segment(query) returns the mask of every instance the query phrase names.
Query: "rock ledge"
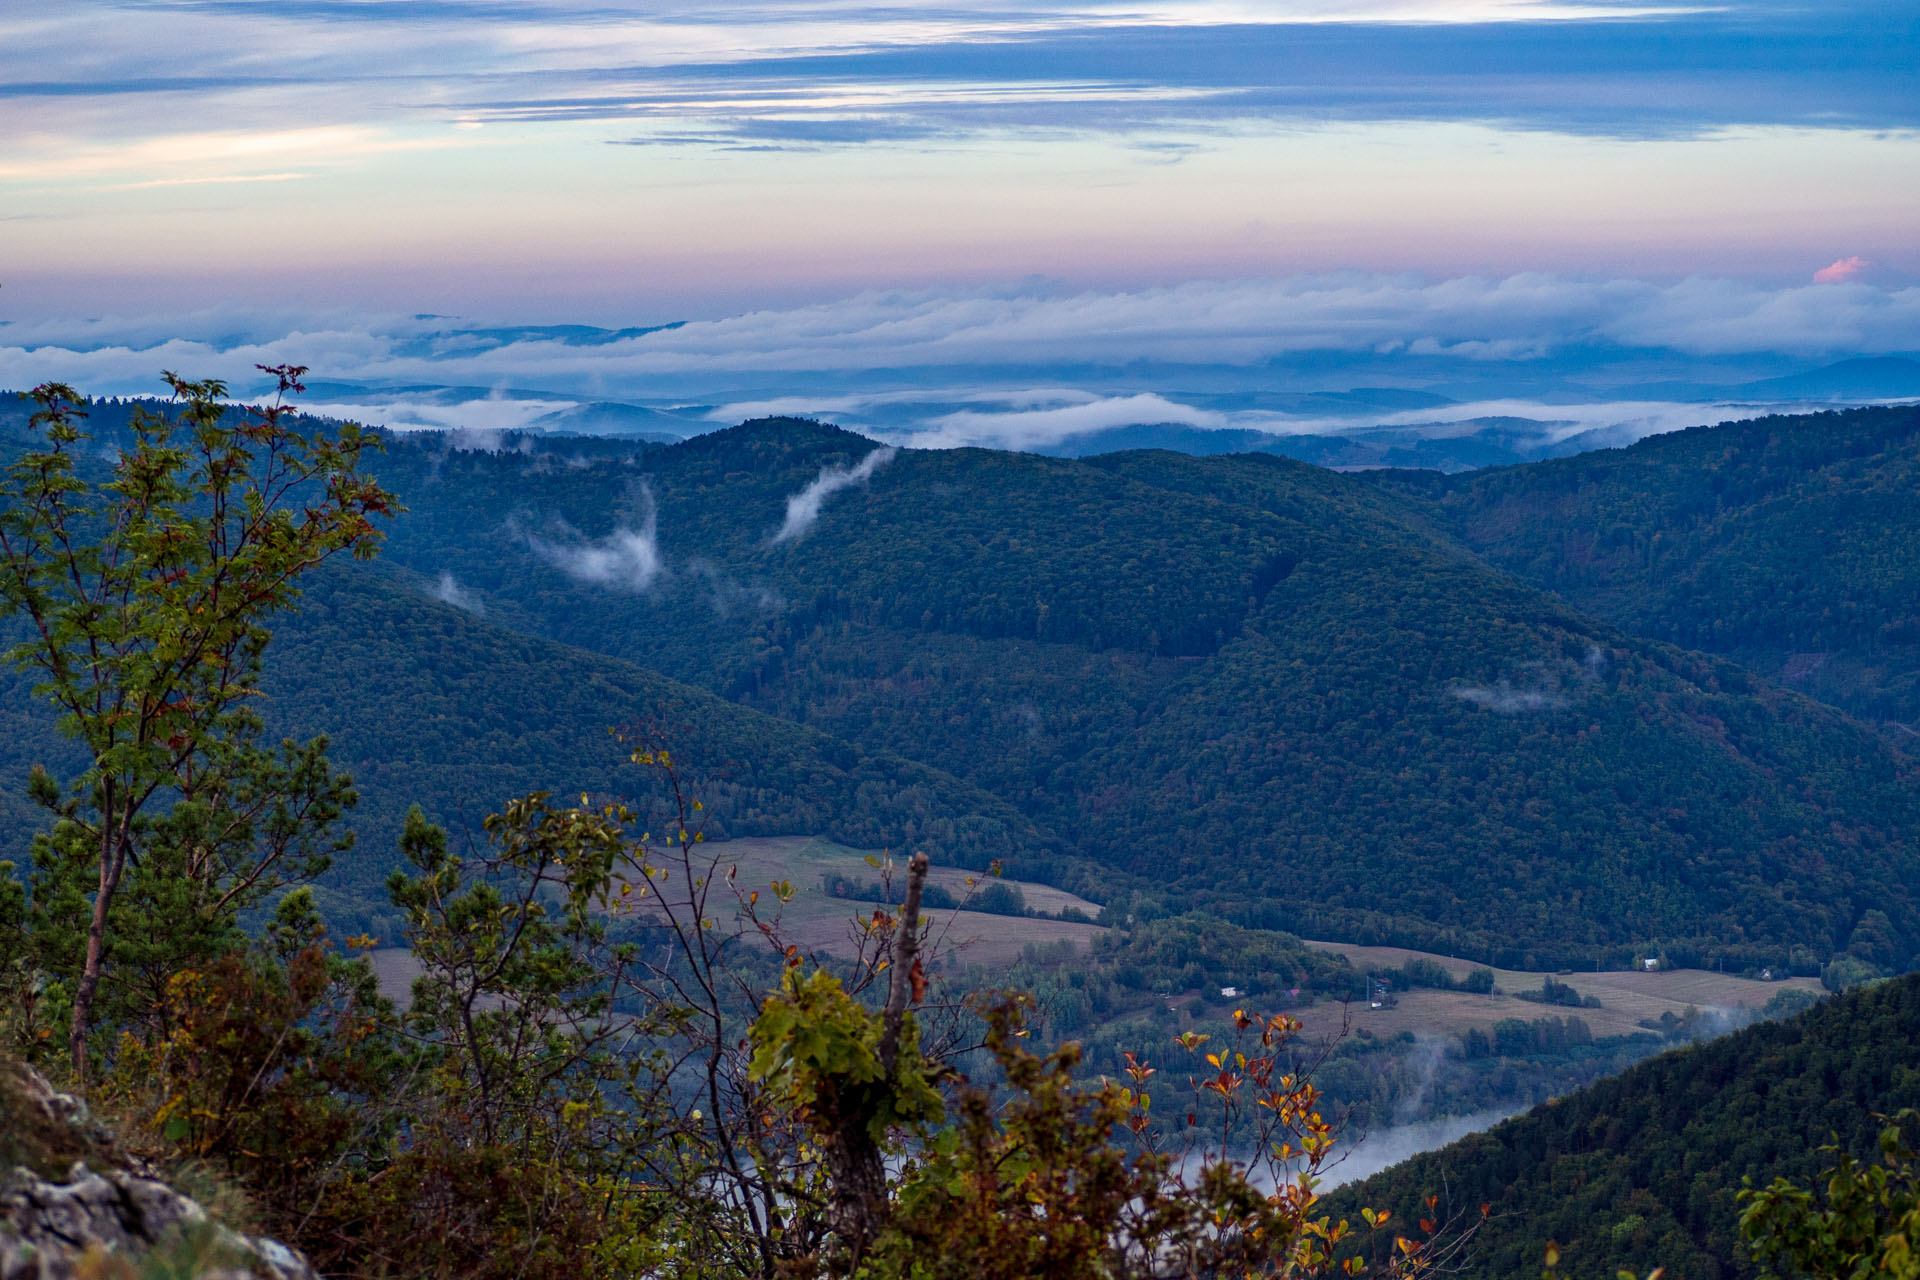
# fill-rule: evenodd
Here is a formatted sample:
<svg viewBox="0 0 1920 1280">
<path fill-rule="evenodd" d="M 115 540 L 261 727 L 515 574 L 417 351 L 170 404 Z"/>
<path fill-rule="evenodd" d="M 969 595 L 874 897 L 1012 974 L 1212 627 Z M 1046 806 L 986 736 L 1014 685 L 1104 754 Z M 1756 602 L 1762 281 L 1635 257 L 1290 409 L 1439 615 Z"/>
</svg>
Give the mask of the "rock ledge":
<svg viewBox="0 0 1920 1280">
<path fill-rule="evenodd" d="M 91 1168 L 87 1160 L 78 1160 L 61 1177 L 49 1177 L 18 1163 L 0 1175 L 0 1280 L 133 1280 L 147 1270 L 140 1265 L 150 1258 L 161 1262 L 164 1275 L 192 1275 L 198 1280 L 320 1280 L 307 1260 L 277 1241 L 242 1235 L 216 1223 L 198 1202 L 178 1192 L 130 1159 L 131 1168 Z M 6 1098 L 0 1099 L 0 1123 L 26 1121 L 16 1129 L 63 1129 L 101 1161 L 100 1132 L 78 1100 L 53 1090 L 36 1072 L 15 1066 Z"/>
</svg>

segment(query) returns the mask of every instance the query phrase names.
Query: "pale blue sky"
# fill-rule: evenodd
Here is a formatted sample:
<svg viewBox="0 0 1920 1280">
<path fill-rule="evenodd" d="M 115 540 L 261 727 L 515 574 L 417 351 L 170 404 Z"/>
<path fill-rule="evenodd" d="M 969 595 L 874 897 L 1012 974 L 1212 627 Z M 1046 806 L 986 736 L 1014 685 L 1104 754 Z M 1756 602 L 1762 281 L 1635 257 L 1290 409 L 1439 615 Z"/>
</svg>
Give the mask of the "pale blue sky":
<svg viewBox="0 0 1920 1280">
<path fill-rule="evenodd" d="M 1487 0 L 1306 0 L 1057 5 L 592 4 L 591 0 L 303 0 L 78 0 L 59 6 L 9 6 L 0 21 L 0 278 L 31 311 L 57 290 L 92 306 L 264 301 L 291 283 L 314 302 L 620 320 L 775 304 L 869 288 L 1046 277 L 1100 287 L 1325 270 L 1721 274 L 1788 281 L 1853 255 L 1902 280 L 1920 268 L 1920 100 L 1913 5 L 1616 5 Z"/>
<path fill-rule="evenodd" d="M 686 330 L 576 355 L 513 342 L 485 357 L 439 351 L 435 376 L 488 385 L 774 402 L 791 386 L 866 394 L 861 374 L 1010 387 L 1128 364 L 1254 366 L 1332 350 L 1414 369 L 1419 358 L 1581 365 L 1594 348 L 1740 366 L 1920 351 L 1920 4 L 1616 4 L 1518 0 L 1165 0 L 1015 4 L 595 3 L 591 0 L 71 0 L 0 11 L 0 383 L 153 365 L 165 340 L 202 365 L 246 367 L 243 352 L 321 353 L 336 378 L 400 377 L 421 344 L 415 312 L 457 317 L 431 325 L 695 322 Z"/>
</svg>

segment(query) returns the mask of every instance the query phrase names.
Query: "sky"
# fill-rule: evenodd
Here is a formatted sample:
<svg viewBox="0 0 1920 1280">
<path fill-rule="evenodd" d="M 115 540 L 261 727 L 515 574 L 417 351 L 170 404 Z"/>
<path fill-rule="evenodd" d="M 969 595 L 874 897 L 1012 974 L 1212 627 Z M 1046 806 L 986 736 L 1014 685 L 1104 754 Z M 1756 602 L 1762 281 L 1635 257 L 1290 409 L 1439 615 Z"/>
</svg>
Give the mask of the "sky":
<svg viewBox="0 0 1920 1280">
<path fill-rule="evenodd" d="M 1688 4 L 1523 0 L 1145 0 L 1141 3 L 641 4 L 586 0 L 75 0 L 0 9 L 0 385 L 61 377 L 102 390 L 137 390 L 166 366 L 244 379 L 252 355 L 296 359 L 343 387 L 461 386 L 499 401 L 537 390 L 563 404 L 608 397 L 726 414 L 739 405 L 913 404 L 926 439 L 969 437 L 959 412 L 1171 411 L 1200 426 L 1250 421 L 1204 401 L 1229 391 L 1371 384 L 1432 387 L 1455 399 L 1605 400 L 1640 382 L 1733 384 L 1852 356 L 1920 353 L 1920 5 L 1752 1 Z M 655 331 L 582 341 L 525 332 L 538 324 Z"/>
</svg>

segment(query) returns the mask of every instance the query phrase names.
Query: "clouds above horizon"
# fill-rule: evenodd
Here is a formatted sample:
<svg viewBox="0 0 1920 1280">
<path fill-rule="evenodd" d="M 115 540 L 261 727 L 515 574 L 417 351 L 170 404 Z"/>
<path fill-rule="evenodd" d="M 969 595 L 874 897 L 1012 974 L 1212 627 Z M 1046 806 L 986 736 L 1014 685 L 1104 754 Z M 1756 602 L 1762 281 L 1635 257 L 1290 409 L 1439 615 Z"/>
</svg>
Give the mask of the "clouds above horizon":
<svg viewBox="0 0 1920 1280">
<path fill-rule="evenodd" d="M 1352 274 L 1215 281 L 1130 291 L 1063 291 L 1034 286 L 862 293 L 810 306 L 762 310 L 657 328 L 487 327 L 448 317 L 309 316 L 304 324 L 280 310 L 14 322 L 0 328 L 0 388 L 61 379 L 96 394 L 153 394 L 161 368 L 228 379 L 241 393 L 260 385 L 255 365 L 306 364 L 316 411 L 392 427 L 491 432 L 585 421 L 570 411 L 602 401 L 634 407 L 600 418 L 619 429 L 690 434 L 759 416 L 817 416 L 898 444 L 1040 448 L 1111 428 L 1147 423 L 1301 436 L 1383 428 L 1437 436 L 1512 419 L 1546 446 L 1592 431 L 1616 440 L 1815 402 L 1826 392 L 1786 388 L 1738 395 L 1735 386 L 1854 356 L 1920 356 L 1920 287 L 1891 288 L 1858 280 L 1770 288 L 1711 276 L 1669 282 L 1532 275 L 1441 279 Z M 632 581 L 643 574 L 632 548 L 548 536 L 554 559 Z M 1353 387 L 1389 388 L 1381 394 L 1346 397 Z"/>
<path fill-rule="evenodd" d="M 272 6 L 217 0 L 152 5 L 122 0 L 77 0 L 54 11 L 0 18 L 0 90 L 31 123 L 62 122 L 48 132 L 151 137 L 200 118 L 227 124 L 240 103 L 252 118 L 310 127 L 319 107 L 328 124 L 585 119 L 751 121 L 756 111 L 828 116 L 852 112 L 1033 105 L 1026 122 L 1047 125 L 1048 103 L 1124 101 L 1144 91 L 1241 99 L 1231 111 L 1462 118 L 1526 118 L 1578 129 L 1664 129 L 1794 120 L 1832 125 L 1914 125 L 1920 110 L 1902 90 L 1903 44 L 1914 32 L 1876 6 L 1837 2 L 1814 11 L 1764 3 L 1583 3 L 1576 0 L 1163 0 L 1139 5 L 1068 0 L 1042 7 L 974 0 L 963 3 L 744 3 L 717 9 L 684 1 L 631 7 L 590 0 L 365 5 L 357 0 L 313 0 Z M 1633 91 L 1648 78 L 1689 73 L 1688 93 L 1655 100 Z M 183 109 L 157 121 L 143 101 L 158 96 Z M 1788 102 L 1772 92 L 1790 75 L 1798 91 Z M 154 73 L 154 48 L 170 50 L 164 75 Z"/>
<path fill-rule="evenodd" d="M 0 214 L 7 229 L 0 306 L 81 298 L 89 309 L 286 296 L 403 311 L 552 307 L 574 315 L 718 299 L 737 311 L 882 289 L 1046 275 L 1109 290 L 1188 278 L 1353 269 L 1752 274 L 1778 282 L 1858 257 L 1895 283 L 1920 273 L 1912 208 L 1920 196 L 1920 98 L 1910 91 L 1920 23 L 1865 3 L 1601 3 L 1590 0 L 1064 0 L 1041 8 L 1004 2 L 628 4 L 603 0 L 411 0 L 407 3 L 77 0 L 0 16 Z"/>
<path fill-rule="evenodd" d="M 1871 267 L 1872 263 L 1856 255 L 1852 255 L 1838 260 L 1814 273 L 1812 279 L 1815 284 L 1841 283 L 1855 278 Z"/>
<path fill-rule="evenodd" d="M 760 310 L 621 334 L 582 330 L 468 327 L 446 317 L 369 317 L 341 311 L 294 324 L 283 310 L 251 314 L 242 309 L 124 318 L 17 320 L 0 327 L 0 385 L 23 387 L 54 378 L 117 394 L 147 388 L 162 367 L 249 384 L 256 364 L 298 363 L 311 368 L 310 379 L 389 387 L 415 384 L 554 392 L 554 397 L 497 401 L 501 418 L 466 425 L 512 427 L 582 397 L 648 396 L 696 401 L 730 388 L 794 386 L 815 375 L 860 375 L 858 389 L 834 394 L 885 398 L 887 377 L 902 373 L 917 400 L 941 370 L 1047 370 L 1062 365 L 1251 368 L 1332 354 L 1415 370 L 1541 366 L 1597 350 L 1659 352 L 1694 358 L 1772 355 L 1805 359 L 1920 352 L 1920 286 L 1889 288 L 1858 280 L 1773 288 L 1712 276 L 1672 281 L 1570 278 L 1540 274 L 1442 279 L 1347 273 L 1286 278 L 1202 281 L 1140 290 L 1064 291 L 1035 287 L 866 292 L 808 306 Z M 424 394 L 409 425 L 452 426 Z M 733 394 L 728 402 L 774 409 L 772 399 Z M 806 385 L 804 403 L 832 407 L 837 401 Z"/>
</svg>

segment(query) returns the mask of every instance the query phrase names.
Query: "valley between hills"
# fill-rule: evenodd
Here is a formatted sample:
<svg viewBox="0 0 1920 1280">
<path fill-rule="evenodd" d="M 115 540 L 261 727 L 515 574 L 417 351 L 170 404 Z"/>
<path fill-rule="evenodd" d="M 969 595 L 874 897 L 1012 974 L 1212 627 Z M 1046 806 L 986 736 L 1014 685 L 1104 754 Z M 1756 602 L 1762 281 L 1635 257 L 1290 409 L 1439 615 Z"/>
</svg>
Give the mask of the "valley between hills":
<svg viewBox="0 0 1920 1280">
<path fill-rule="evenodd" d="M 1753 1034 L 1838 992 L 1883 991 L 1920 956 L 1920 766 L 1911 752 L 1920 664 L 1919 409 L 1895 407 L 1765 419 L 1674 433 L 1620 449 L 1461 475 L 1329 471 L 1281 457 L 1136 451 L 1069 459 L 983 450 L 896 450 L 816 421 L 770 418 L 672 444 L 560 436 L 389 435 L 371 467 L 403 505 L 375 562 L 328 565 L 275 626 L 261 706 L 271 733 L 329 735 L 329 755 L 353 775 L 355 839 L 311 893 L 336 936 L 361 935 L 382 989 L 403 1004 L 424 969 L 387 885 L 412 806 L 471 855 L 504 799 L 535 790 L 623 803 L 655 831 L 679 820 L 659 776 L 628 763 L 632 750 L 670 750 L 705 841 L 681 883 L 727 886 L 714 914 L 734 940 L 758 927 L 741 895 L 777 892 L 779 936 L 826 965 L 853 963 L 899 900 L 905 859 L 927 854 L 928 975 L 942 990 L 1030 992 L 1035 1044 L 1075 1044 L 1088 1071 L 1119 1079 L 1142 1046 L 1230 1034 L 1240 1009 L 1293 1016 L 1326 1106 L 1356 1133 L 1510 1112 L 1594 1086 L 1646 1059 L 1717 1062 L 1676 1046 Z M 0 763 L 9 777 L 75 760 L 20 678 L 8 675 Z M 17 791 L 0 801 L 10 856 L 25 855 L 35 821 Z M 779 966 L 729 942 L 735 980 L 776 983 Z M 1648 1215 L 1621 1202 L 1594 1209 L 1623 1242 Z M 1173 1118 L 1181 1106 L 1166 1079 L 1143 1089 Z M 101 406 L 97 430 L 112 441 L 119 406 Z"/>
</svg>

